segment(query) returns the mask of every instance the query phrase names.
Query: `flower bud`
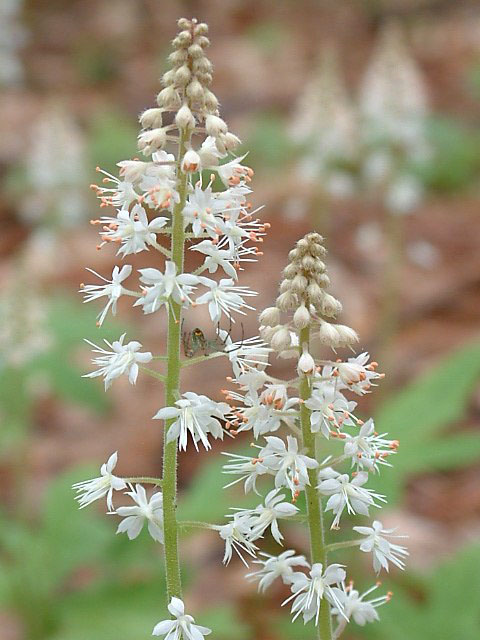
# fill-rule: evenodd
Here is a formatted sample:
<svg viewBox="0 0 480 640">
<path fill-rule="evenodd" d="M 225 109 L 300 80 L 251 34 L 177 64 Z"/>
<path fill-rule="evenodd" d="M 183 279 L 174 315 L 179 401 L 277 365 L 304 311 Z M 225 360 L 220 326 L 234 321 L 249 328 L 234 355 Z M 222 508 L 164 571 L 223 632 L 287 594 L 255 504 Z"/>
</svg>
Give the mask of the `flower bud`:
<svg viewBox="0 0 480 640">
<path fill-rule="evenodd" d="M 227 150 L 229 151 L 233 151 L 237 146 L 241 144 L 241 141 L 235 134 L 228 132 L 224 135 L 223 141 Z"/>
<path fill-rule="evenodd" d="M 164 128 L 157 128 L 142 132 L 138 137 L 138 147 L 141 151 L 147 155 L 149 155 L 155 151 L 162 148 L 166 142 L 166 133 Z"/>
<path fill-rule="evenodd" d="M 207 109 L 209 112 L 213 112 L 217 110 L 218 108 L 218 100 L 211 90 L 205 89 L 204 93 L 205 105 Z"/>
<path fill-rule="evenodd" d="M 294 278 L 297 272 L 297 267 L 295 264 L 289 263 L 285 268 L 283 272 L 283 276 L 284 275 L 286 279 L 291 280 Z"/>
<path fill-rule="evenodd" d="M 271 347 L 276 351 L 282 351 L 289 348 L 291 346 L 291 342 L 290 333 L 287 327 L 280 325 L 280 328 L 276 330 L 272 337 L 270 341 Z"/>
<path fill-rule="evenodd" d="M 180 129 L 186 129 L 188 128 L 193 129 L 195 125 L 195 120 L 191 111 L 187 104 L 182 104 L 184 105 L 180 108 L 175 117 L 175 121 L 177 125 Z"/>
<path fill-rule="evenodd" d="M 308 310 L 305 305 L 301 305 L 295 312 L 293 318 L 294 325 L 298 329 L 302 329 L 306 327 L 310 324 L 311 318 L 310 314 Z"/>
<path fill-rule="evenodd" d="M 163 74 L 162 78 L 162 82 L 165 87 L 176 84 L 175 83 L 175 77 L 176 73 L 175 69 L 171 69 L 169 70 Z"/>
<path fill-rule="evenodd" d="M 334 325 L 337 332 L 339 336 L 339 344 L 346 346 L 353 344 L 359 341 L 358 334 L 354 330 L 349 327 L 345 325 Z"/>
<path fill-rule="evenodd" d="M 297 371 L 300 376 L 305 375 L 312 375 L 315 370 L 315 362 L 313 358 L 308 351 L 304 349 L 302 354 L 299 359 L 297 367 Z"/>
<path fill-rule="evenodd" d="M 194 172 L 199 170 L 200 162 L 200 157 L 196 151 L 190 148 L 185 154 L 182 160 L 181 168 L 186 173 L 190 172 Z"/>
<path fill-rule="evenodd" d="M 261 324 L 271 327 L 279 324 L 280 316 L 280 310 L 276 307 L 268 307 L 261 312 L 259 316 L 259 320 Z"/>
<path fill-rule="evenodd" d="M 188 53 L 193 59 L 202 57 L 204 54 L 202 47 L 199 44 L 195 43 L 188 48 Z"/>
<path fill-rule="evenodd" d="M 186 90 L 187 96 L 193 100 L 198 101 L 203 101 L 204 97 L 204 90 L 201 83 L 195 78 L 188 84 Z"/>
<path fill-rule="evenodd" d="M 320 303 L 322 298 L 324 294 L 322 290 L 316 282 L 310 282 L 307 287 L 306 292 L 312 302 L 312 303 L 316 305 Z"/>
<path fill-rule="evenodd" d="M 158 93 L 157 97 L 157 104 L 165 109 L 174 110 L 180 107 L 181 101 L 180 97 L 178 93 L 173 86 L 169 86 Z"/>
<path fill-rule="evenodd" d="M 189 68 L 187 64 L 185 64 L 175 71 L 175 82 L 182 87 L 187 85 L 191 77 L 191 73 Z"/>
<path fill-rule="evenodd" d="M 277 297 L 276 304 L 279 309 L 283 311 L 288 311 L 296 306 L 296 296 L 292 293 L 290 291 L 286 291 Z"/>
<path fill-rule="evenodd" d="M 328 317 L 336 317 L 342 310 L 342 306 L 340 302 L 336 298 L 326 292 L 321 300 L 320 307 L 319 311 Z"/>
<path fill-rule="evenodd" d="M 319 339 L 321 343 L 330 346 L 334 347 L 338 345 L 340 339 L 340 335 L 335 326 L 327 322 L 322 322 L 320 326 L 319 333 Z"/>
<path fill-rule="evenodd" d="M 205 122 L 205 126 L 206 128 L 207 134 L 216 137 L 221 133 L 226 134 L 228 129 L 226 124 L 220 117 L 213 115 L 207 115 Z"/>
<path fill-rule="evenodd" d="M 162 110 L 159 108 L 151 108 L 146 110 L 141 114 L 139 119 L 142 127 L 146 129 L 154 128 L 158 128 L 162 126 Z"/>
<path fill-rule="evenodd" d="M 304 294 L 306 291 L 308 285 L 308 281 L 306 277 L 300 274 L 296 274 L 291 283 L 291 290 L 298 294 Z"/>
</svg>

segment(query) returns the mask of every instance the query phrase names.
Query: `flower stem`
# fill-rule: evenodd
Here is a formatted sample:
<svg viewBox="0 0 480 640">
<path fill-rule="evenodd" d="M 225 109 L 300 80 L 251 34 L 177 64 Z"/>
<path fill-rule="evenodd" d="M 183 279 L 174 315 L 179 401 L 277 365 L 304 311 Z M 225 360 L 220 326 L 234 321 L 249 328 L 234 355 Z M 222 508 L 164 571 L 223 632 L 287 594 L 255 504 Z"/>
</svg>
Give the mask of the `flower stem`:
<svg viewBox="0 0 480 640">
<path fill-rule="evenodd" d="M 310 536 L 311 558 L 311 563 L 322 563 L 324 571 L 327 565 L 327 551 L 325 541 L 322 506 L 316 487 L 318 481 L 315 469 L 308 469 L 309 483 L 305 489 L 307 508 L 307 516 Z M 302 401 L 300 409 L 300 419 L 304 448 L 307 456 L 315 459 L 315 434 L 311 432 L 310 419 L 310 411 Z M 332 640 L 332 628 L 329 602 L 323 597 L 320 607 L 319 622 L 317 631 L 319 640 Z M 309 376 L 303 376 L 300 382 L 300 396 L 303 401 L 308 400 L 311 395 L 311 388 Z M 306 327 L 300 331 L 300 354 L 305 346 L 309 352 L 310 334 L 310 328 Z"/>
<path fill-rule="evenodd" d="M 174 419 L 165 421 L 164 436 L 163 465 L 163 502 L 164 524 L 164 547 L 167 594 L 168 601 L 173 597 L 182 598 L 182 591 L 178 549 L 178 526 L 176 517 L 177 471 L 177 444 L 176 440 L 167 443 L 167 433 Z M 172 406 L 178 398 L 180 389 L 180 372 L 181 368 L 180 357 L 181 335 L 181 306 L 172 300 L 169 308 L 168 323 L 167 362 L 167 369 L 165 389 L 165 406 Z M 175 206 L 173 210 L 171 245 L 171 258 L 177 268 L 177 273 L 183 273 L 185 235 L 184 234 L 183 211 L 187 196 L 187 174 L 182 172 L 181 163 L 185 152 L 188 133 L 182 129 L 179 142 L 179 151 L 177 161 L 177 188 L 179 195 L 179 201 Z"/>
</svg>

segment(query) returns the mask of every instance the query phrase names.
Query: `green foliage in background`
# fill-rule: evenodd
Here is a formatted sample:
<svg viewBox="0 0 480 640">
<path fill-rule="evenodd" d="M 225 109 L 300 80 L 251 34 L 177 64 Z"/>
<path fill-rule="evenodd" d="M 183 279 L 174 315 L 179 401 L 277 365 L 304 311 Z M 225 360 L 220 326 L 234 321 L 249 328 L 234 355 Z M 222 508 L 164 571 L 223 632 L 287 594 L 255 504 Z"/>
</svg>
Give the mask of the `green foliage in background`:
<svg viewBox="0 0 480 640">
<path fill-rule="evenodd" d="M 381 477 L 373 478 L 369 486 L 380 491 L 388 496 L 389 505 L 400 501 L 408 481 L 417 474 L 454 469 L 471 463 L 480 457 L 480 432 L 476 431 L 450 431 L 446 429 L 463 417 L 474 387 L 480 376 L 480 344 L 476 342 L 463 347 L 448 357 L 433 369 L 420 377 L 394 396 L 378 411 L 375 421 L 376 430 L 380 433 L 396 434 L 400 442 L 399 453 L 392 458 L 393 467 L 382 470 Z"/>
<path fill-rule="evenodd" d="M 89 130 L 89 139 L 88 152 L 91 159 L 90 166 L 99 166 L 106 171 L 118 176 L 118 168 L 115 164 L 121 159 L 127 159 L 133 157 L 137 151 L 136 140 L 138 132 L 138 128 L 135 123 L 135 118 L 118 110 L 111 109 L 98 112 L 93 118 Z M 99 180 L 99 174 L 95 173 L 91 180 L 95 182 Z"/>
</svg>

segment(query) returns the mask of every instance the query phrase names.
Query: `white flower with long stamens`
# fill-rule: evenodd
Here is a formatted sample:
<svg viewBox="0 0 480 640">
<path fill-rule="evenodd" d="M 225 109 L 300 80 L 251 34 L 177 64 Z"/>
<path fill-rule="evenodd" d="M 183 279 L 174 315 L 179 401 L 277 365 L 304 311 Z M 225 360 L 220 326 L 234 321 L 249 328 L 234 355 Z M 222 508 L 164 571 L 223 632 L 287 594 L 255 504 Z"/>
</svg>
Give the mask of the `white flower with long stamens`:
<svg viewBox="0 0 480 640">
<path fill-rule="evenodd" d="M 228 565 L 231 560 L 234 550 L 245 566 L 249 566 L 242 554 L 243 551 L 252 557 L 256 557 L 256 552 L 259 548 L 249 539 L 251 536 L 251 525 L 248 517 L 244 517 L 239 513 L 235 513 L 230 522 L 224 525 L 212 525 L 211 528 L 219 532 L 220 536 L 225 543 L 225 550 L 223 560 L 223 564 Z"/>
<path fill-rule="evenodd" d="M 340 518 L 346 506 L 348 514 L 356 514 L 369 515 L 369 506 L 381 507 L 374 500 L 386 502 L 385 497 L 370 490 L 362 487 L 368 481 L 368 473 L 364 472 L 359 472 L 351 479 L 348 474 L 340 474 L 330 467 L 320 470 L 319 475 L 320 482 L 317 488 L 320 493 L 327 496 L 330 496 L 325 507 L 326 512 L 330 510 L 336 515 L 330 528 L 338 529 Z"/>
<path fill-rule="evenodd" d="M 269 473 L 269 471 L 262 463 L 262 459 L 226 452 L 221 453 L 232 460 L 223 465 L 223 473 L 241 476 L 223 487 L 228 488 L 240 482 L 244 481 L 245 494 L 252 490 L 259 495 L 255 485 L 258 477 Z"/>
<path fill-rule="evenodd" d="M 118 457 L 117 452 L 114 452 L 109 458 L 107 462 L 102 465 L 100 469 L 100 476 L 91 480 L 83 481 L 74 484 L 73 486 L 77 494 L 76 499 L 79 503 L 81 509 L 101 498 L 107 495 L 107 505 L 109 510 L 113 510 L 113 491 L 117 491 L 125 489 L 127 485 L 123 479 L 116 476 L 112 473 L 117 463 Z"/>
<path fill-rule="evenodd" d="M 261 373 L 268 365 L 268 357 L 272 349 L 260 338 L 256 336 L 234 342 L 227 331 L 219 329 L 218 334 L 219 338 L 224 344 L 224 351 L 228 356 L 236 381 L 240 384 L 245 385 L 245 379 L 241 377 L 251 372 L 256 373 Z M 262 380 L 257 389 L 264 385 L 265 379 L 262 375 Z"/>
<path fill-rule="evenodd" d="M 190 195 L 183 211 L 184 226 L 191 224 L 193 233 L 197 237 L 205 233 L 215 238 L 220 234 L 220 230 L 218 226 L 218 216 L 224 208 L 225 204 L 217 199 L 213 193 L 210 185 L 203 190 L 201 185 L 197 185 L 193 193 Z"/>
<path fill-rule="evenodd" d="M 281 578 L 284 584 L 290 584 L 294 573 L 293 566 L 311 567 L 303 555 L 295 555 L 295 550 L 288 550 L 275 557 L 266 553 L 260 553 L 265 559 L 254 560 L 254 564 L 261 565 L 261 569 L 247 574 L 246 578 L 252 580 L 259 580 L 258 589 L 260 592 L 264 592 L 277 578 Z"/>
<path fill-rule="evenodd" d="M 270 527 L 273 538 L 280 544 L 282 544 L 283 536 L 279 530 L 278 519 L 283 519 L 293 517 L 299 510 L 297 506 L 287 502 L 283 502 L 285 495 L 278 493 L 279 489 L 273 489 L 266 496 L 263 505 L 259 505 L 253 510 L 237 510 L 240 514 L 251 519 L 251 541 L 255 540 L 263 536 L 264 532 Z"/>
<path fill-rule="evenodd" d="M 98 326 L 102 325 L 109 310 L 111 309 L 112 315 L 116 315 L 117 301 L 125 291 L 121 283 L 130 276 L 132 269 L 131 265 L 124 265 L 121 269 L 116 265 L 112 272 L 112 276 L 110 280 L 105 278 L 91 269 L 86 269 L 106 283 L 102 285 L 83 285 L 80 290 L 85 296 L 84 302 L 89 302 L 104 297 L 108 298 L 107 302 L 104 308 L 97 317 L 98 321 Z"/>
<path fill-rule="evenodd" d="M 214 167 L 225 186 L 235 186 L 245 181 L 249 182 L 253 174 L 253 170 L 251 168 L 241 165 L 241 161 L 247 156 L 245 155 L 218 166 Z"/>
<path fill-rule="evenodd" d="M 234 410 L 232 418 L 232 423 L 238 432 L 253 429 L 255 439 L 267 433 L 277 431 L 283 423 L 287 424 L 292 424 L 295 414 L 291 415 L 291 409 L 297 403 L 297 399 L 289 399 L 287 403 L 281 411 L 275 409 L 273 406 L 262 403 L 256 391 L 251 389 L 243 396 L 235 392 L 229 392 L 227 399 L 244 404 L 244 408 Z"/>
<path fill-rule="evenodd" d="M 190 274 L 181 274 L 177 275 L 177 268 L 174 262 L 170 261 L 166 261 L 165 266 L 165 273 L 153 268 L 139 269 L 141 275 L 140 280 L 145 286 L 143 289 L 143 295 L 135 302 L 134 306 L 142 306 L 144 313 L 152 313 L 158 310 L 163 305 L 168 306 L 170 299 L 183 307 L 188 307 L 192 302 L 191 295 L 198 283 L 198 278 Z"/>
<path fill-rule="evenodd" d="M 99 369 L 83 376 L 91 378 L 100 376 L 104 376 L 105 390 L 111 386 L 113 380 L 125 374 L 128 375 L 130 384 L 135 384 L 138 376 L 139 368 L 139 364 L 145 364 L 151 361 L 153 357 L 151 352 L 138 353 L 142 345 L 137 341 L 132 341 L 127 344 L 123 344 L 126 334 L 124 333 L 118 340 L 111 343 L 106 340 L 103 340 L 110 349 L 110 351 L 96 345 L 88 340 L 84 340 L 93 347 L 93 352 L 100 354 L 100 357 L 95 357 L 92 361 Z"/>
<path fill-rule="evenodd" d="M 282 606 L 292 600 L 293 600 L 291 611 L 293 615 L 293 622 L 302 614 L 305 623 L 314 618 L 317 626 L 319 618 L 321 601 L 324 597 L 331 604 L 336 606 L 342 612 L 342 604 L 338 599 L 331 585 L 340 584 L 345 580 L 346 574 L 342 564 L 333 564 L 326 567 L 324 572 L 322 563 L 314 563 L 308 577 L 305 573 L 295 572 L 291 578 L 291 585 L 292 595 L 283 602 Z"/>
<path fill-rule="evenodd" d="M 347 388 L 351 391 L 359 395 L 363 395 L 370 392 L 374 380 L 382 379 L 385 375 L 376 372 L 377 362 L 368 363 L 369 355 L 366 351 L 344 362 L 338 361 L 333 365 L 325 366 L 322 371 L 322 377 L 328 377 L 332 375 L 340 380 L 343 388 Z"/>
<path fill-rule="evenodd" d="M 294 498 L 298 496 L 300 491 L 304 489 L 306 484 L 310 484 L 308 476 L 308 469 L 314 469 L 318 467 L 318 462 L 315 460 L 298 452 L 298 442 L 296 438 L 292 436 L 287 436 L 287 445 L 280 438 L 273 436 L 269 436 L 264 439 L 267 441 L 267 446 L 261 449 L 259 453 L 259 457 L 265 467 L 275 473 L 275 488 L 285 487 L 289 488 Z"/>
<path fill-rule="evenodd" d="M 373 553 L 373 568 L 378 574 L 383 567 L 388 573 L 389 569 L 389 562 L 403 570 L 405 566 L 403 558 L 409 555 L 406 547 L 389 542 L 386 538 L 404 538 L 407 536 L 391 536 L 395 529 L 384 529 L 382 523 L 377 520 L 373 522 L 372 527 L 366 527 L 358 526 L 352 528 L 357 532 L 366 537 L 360 545 L 360 550 L 367 553 Z"/>
<path fill-rule="evenodd" d="M 253 310 L 254 308 L 250 306 L 244 301 L 243 297 L 256 296 L 256 292 L 252 291 L 246 287 L 236 286 L 233 279 L 222 279 L 218 282 L 204 277 L 199 277 L 200 282 L 210 289 L 196 300 L 196 304 L 208 304 L 208 309 L 212 322 L 217 323 L 221 320 L 222 312 L 228 318 L 235 322 L 231 312 L 236 312 L 245 315 L 243 308 Z"/>
<path fill-rule="evenodd" d="M 206 256 L 202 267 L 210 273 L 215 273 L 220 266 L 227 275 L 234 280 L 237 280 L 238 276 L 236 271 L 232 264 L 234 260 L 231 250 L 221 249 L 210 240 L 203 240 L 203 241 L 191 247 L 191 250 L 200 252 Z"/>
<path fill-rule="evenodd" d="M 385 434 L 376 434 L 373 420 L 370 419 L 361 426 L 357 435 L 352 435 L 345 432 L 341 435 L 345 442 L 344 449 L 344 455 L 352 459 L 352 467 L 355 466 L 359 469 L 364 468 L 370 471 L 378 471 L 379 465 L 391 466 L 386 459 L 389 455 L 396 453 L 399 443 L 395 441 L 384 439 Z"/>
<path fill-rule="evenodd" d="M 150 499 L 147 499 L 145 488 L 138 483 L 133 491 L 125 493 L 135 502 L 135 506 L 122 506 L 117 508 L 114 513 L 124 518 L 119 524 L 116 533 L 127 533 L 128 538 L 132 540 L 138 537 L 146 520 L 148 523 L 148 531 L 153 539 L 163 544 L 164 540 L 163 523 L 163 496 L 161 492 L 157 492 L 152 495 Z"/>
<path fill-rule="evenodd" d="M 96 169 L 106 177 L 102 180 L 106 183 L 113 183 L 115 187 L 100 187 L 95 185 L 91 185 L 97 196 L 101 201 L 103 206 L 113 206 L 118 209 L 128 209 L 133 202 L 138 202 L 140 196 L 136 191 L 133 183 L 128 180 L 121 180 L 99 168 Z"/>
<path fill-rule="evenodd" d="M 168 606 L 168 610 L 174 619 L 166 620 L 157 623 L 152 632 L 153 636 L 165 636 L 164 640 L 202 640 L 203 637 L 211 633 L 211 629 L 195 624 L 194 618 L 186 613 L 183 601 L 176 597 L 172 597 Z"/>
<path fill-rule="evenodd" d="M 207 451 L 211 447 L 206 434 L 210 434 L 215 438 L 223 439 L 223 427 L 219 420 L 225 420 L 225 415 L 231 410 L 228 404 L 215 402 L 203 395 L 199 395 L 193 392 L 186 392 L 181 399 L 175 402 L 176 407 L 166 407 L 159 410 L 153 418 L 167 420 L 175 419 L 168 429 L 167 442 L 178 439 L 178 450 L 186 450 L 189 432 L 198 452 L 198 444 L 200 440 Z"/>
<path fill-rule="evenodd" d="M 378 621 L 379 617 L 376 608 L 390 601 L 392 593 L 388 591 L 386 595 L 377 597 L 369 601 L 364 599 L 379 587 L 379 583 L 375 585 L 360 595 L 358 591 L 354 589 L 351 582 L 347 587 L 343 582 L 341 588 L 333 587 L 333 591 L 337 600 L 342 604 L 341 610 L 338 606 L 332 607 L 331 614 L 337 617 L 338 624 L 340 625 L 336 636 L 337 637 L 348 621 L 352 618 L 358 625 L 363 626 L 367 623 Z"/>
<path fill-rule="evenodd" d="M 355 424 L 352 418 L 352 411 L 356 408 L 356 403 L 352 401 L 348 401 L 343 395 L 335 386 L 329 382 L 314 382 L 312 394 L 310 398 L 305 402 L 305 406 L 311 410 L 311 416 L 310 416 L 312 432 L 316 433 L 320 431 L 328 440 L 332 429 L 339 429 L 344 425 L 351 425 Z"/>
<path fill-rule="evenodd" d="M 100 233 L 102 240 L 101 246 L 109 242 L 118 243 L 121 245 L 116 254 L 125 257 L 126 255 L 138 253 L 146 249 L 150 246 L 156 245 L 156 234 L 161 232 L 163 228 L 168 223 L 168 218 L 164 217 L 158 217 L 149 222 L 144 208 L 137 203 L 130 211 L 123 209 L 118 212 L 116 218 L 108 217 L 102 217 L 100 221 L 104 226 L 104 230 Z"/>
</svg>

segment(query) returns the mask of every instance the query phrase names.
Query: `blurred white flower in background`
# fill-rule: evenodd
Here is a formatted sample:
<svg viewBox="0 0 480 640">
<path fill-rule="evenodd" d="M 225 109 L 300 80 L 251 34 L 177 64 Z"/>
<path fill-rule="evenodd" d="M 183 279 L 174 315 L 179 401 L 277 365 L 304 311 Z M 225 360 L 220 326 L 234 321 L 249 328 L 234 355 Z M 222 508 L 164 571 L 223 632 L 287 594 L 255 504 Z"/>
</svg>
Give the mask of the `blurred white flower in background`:
<svg viewBox="0 0 480 640">
<path fill-rule="evenodd" d="M 26 223 L 55 229 L 71 228 L 83 222 L 88 214 L 87 195 L 84 186 L 87 179 L 85 146 L 82 133 L 70 111 L 60 103 L 53 102 L 47 105 L 34 124 L 29 136 L 29 143 L 26 157 L 24 194 L 19 205 L 19 215 Z"/>
<path fill-rule="evenodd" d="M 22 82 L 24 75 L 23 66 L 20 56 L 20 52 L 26 40 L 27 36 L 26 30 L 21 24 L 21 14 L 23 7 L 23 0 L 3 0 L 0 4 L 0 86 L 18 85 Z"/>
</svg>

